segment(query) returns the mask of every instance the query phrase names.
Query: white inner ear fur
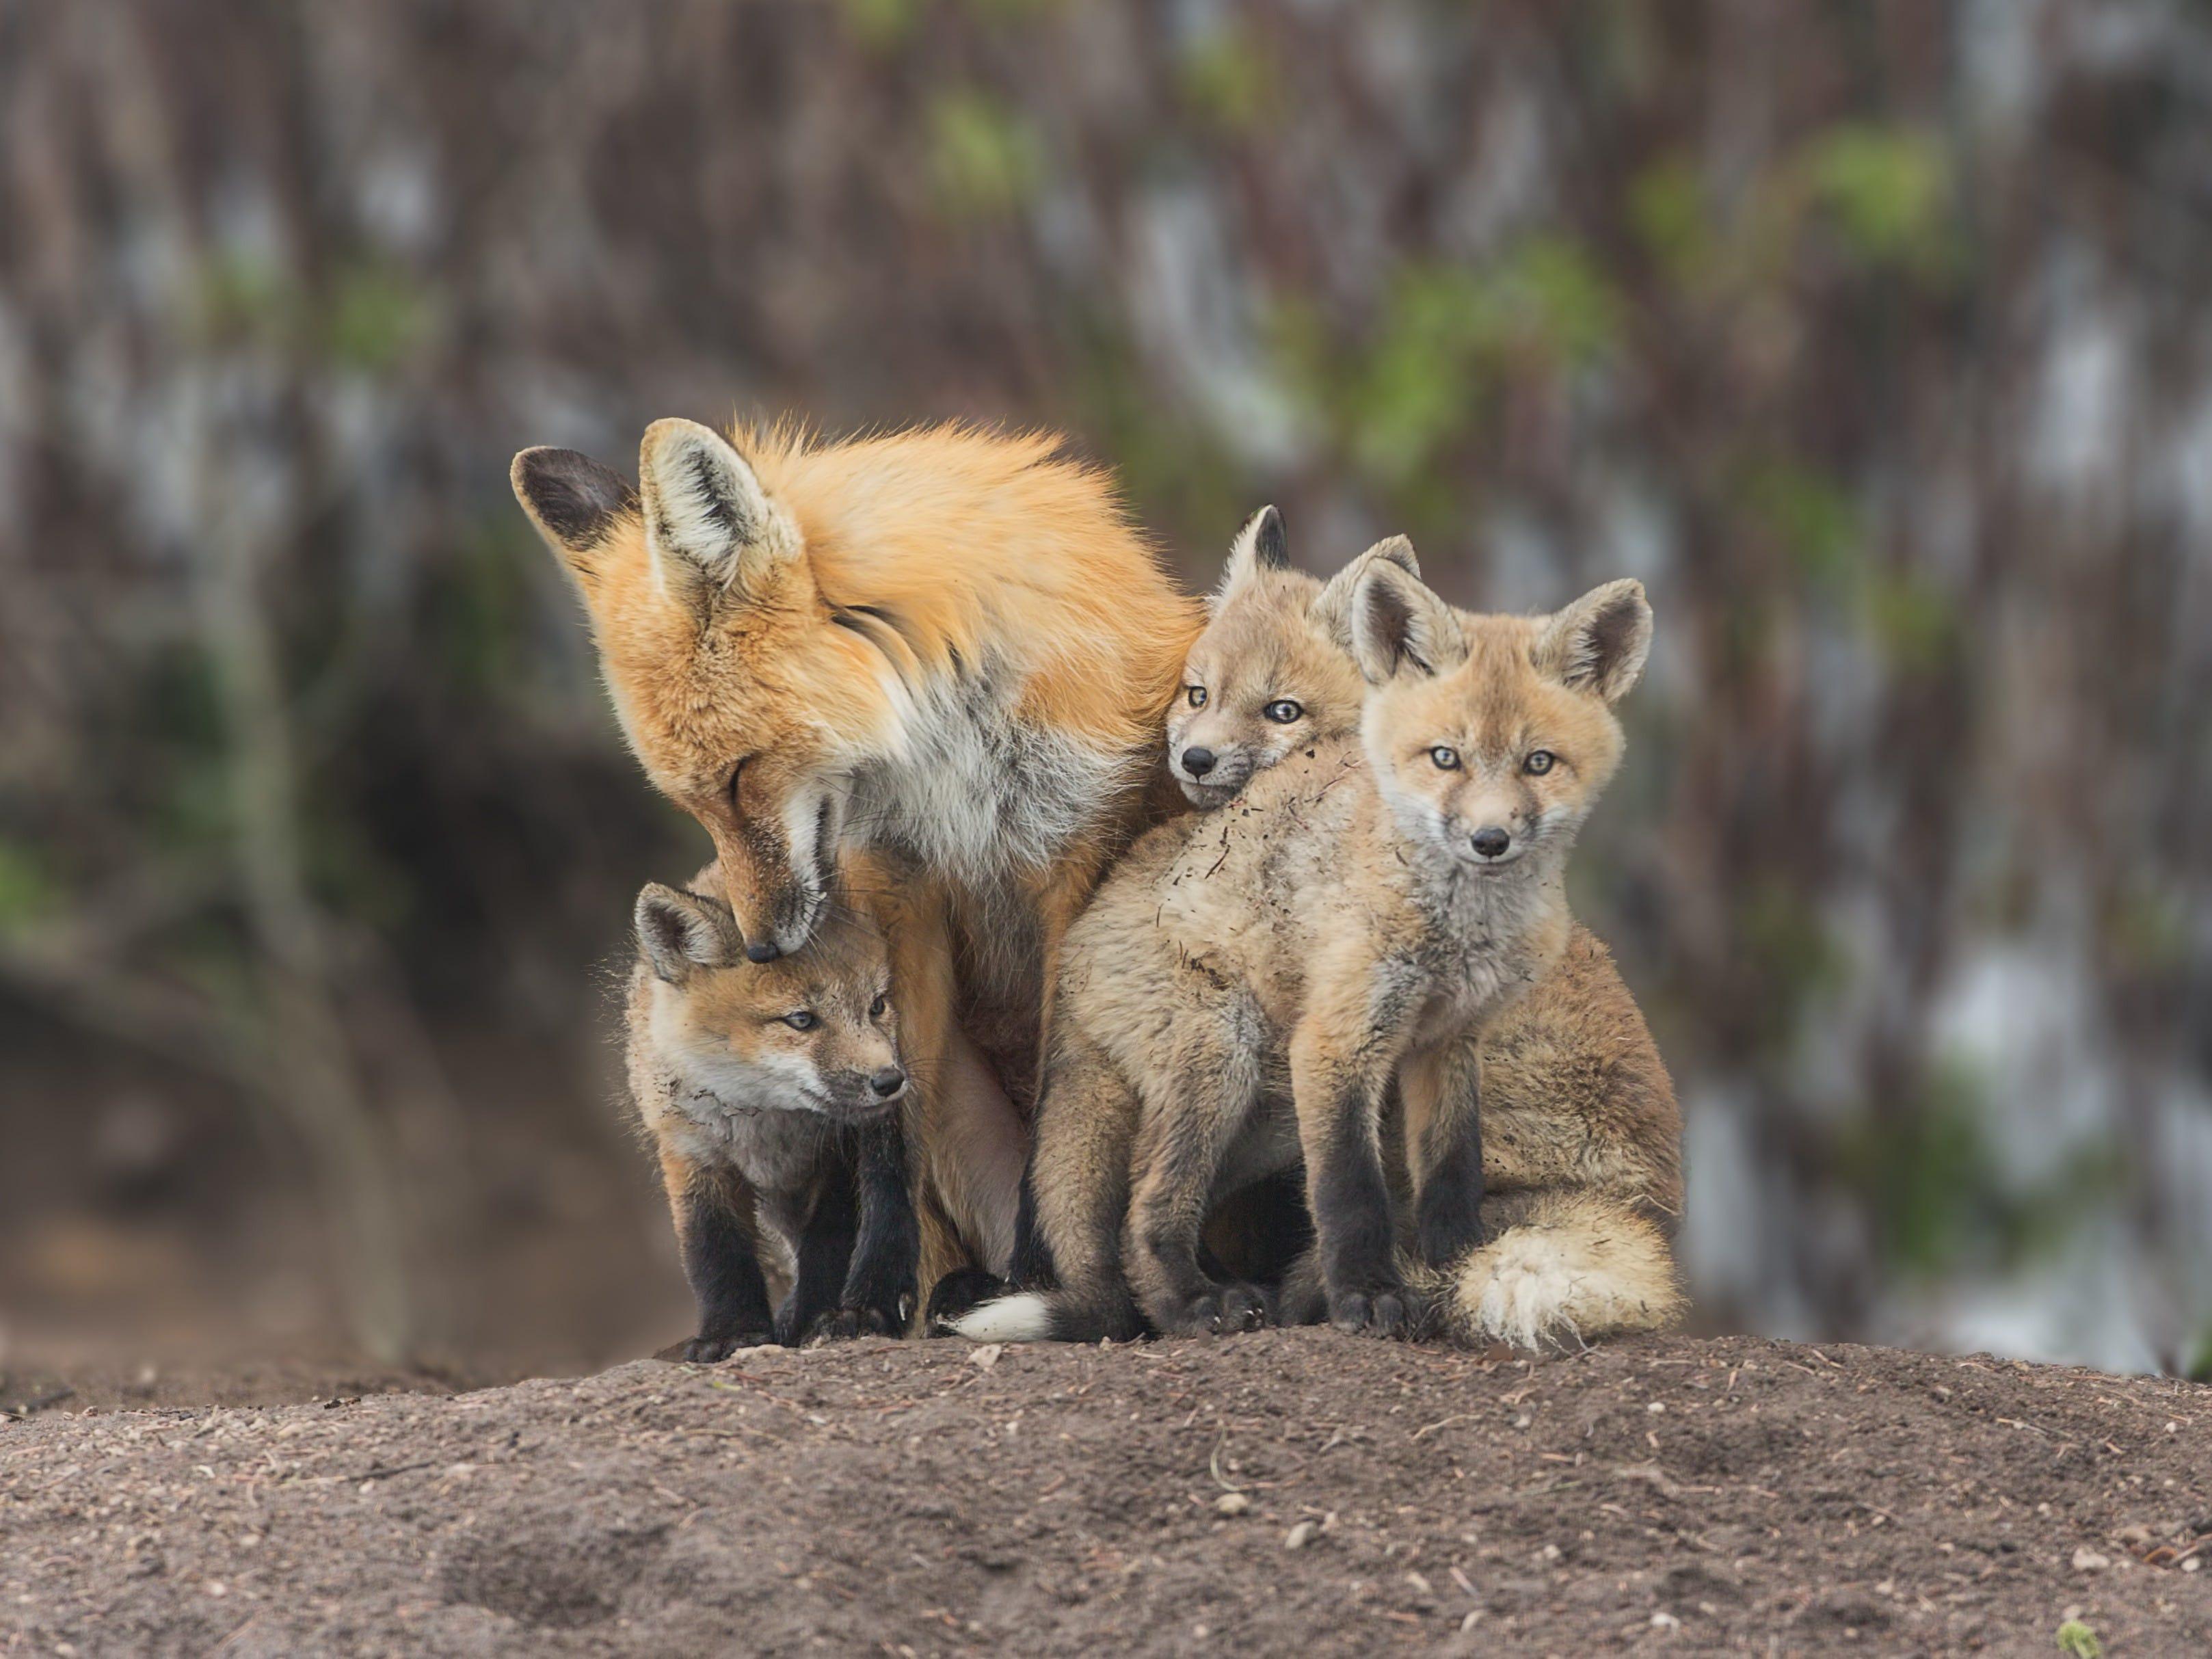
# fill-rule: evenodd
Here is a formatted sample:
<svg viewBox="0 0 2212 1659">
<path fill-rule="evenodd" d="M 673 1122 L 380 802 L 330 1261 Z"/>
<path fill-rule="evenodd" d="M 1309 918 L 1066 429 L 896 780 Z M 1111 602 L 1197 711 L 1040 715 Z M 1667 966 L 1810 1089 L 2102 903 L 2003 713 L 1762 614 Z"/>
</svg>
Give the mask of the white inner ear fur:
<svg viewBox="0 0 2212 1659">
<path fill-rule="evenodd" d="M 1456 665 L 1466 657 L 1465 643 L 1450 608 L 1392 559 L 1371 560 L 1359 577 L 1354 595 L 1352 632 L 1354 654 L 1364 677 L 1373 685 L 1382 685 L 1403 672 L 1431 675 Z"/>
<path fill-rule="evenodd" d="M 1329 579 L 1314 600 L 1309 614 L 1334 644 L 1349 653 L 1353 651 L 1352 611 L 1358 581 L 1377 560 L 1390 562 L 1418 579 L 1420 572 L 1410 540 L 1397 535 L 1370 546 Z"/>
<path fill-rule="evenodd" d="M 1543 633 L 1539 658 L 1570 688 L 1590 690 L 1609 704 L 1616 702 L 1635 685 L 1645 665 L 1653 637 L 1653 616 L 1640 581 L 1626 578 L 1599 586 L 1554 615 Z"/>
<path fill-rule="evenodd" d="M 752 470 L 724 438 L 695 422 L 666 418 L 648 428 L 641 448 L 640 482 L 647 541 L 663 589 L 675 597 L 693 598 L 705 592 L 739 588 L 801 550 L 796 528 L 767 496 Z"/>
</svg>

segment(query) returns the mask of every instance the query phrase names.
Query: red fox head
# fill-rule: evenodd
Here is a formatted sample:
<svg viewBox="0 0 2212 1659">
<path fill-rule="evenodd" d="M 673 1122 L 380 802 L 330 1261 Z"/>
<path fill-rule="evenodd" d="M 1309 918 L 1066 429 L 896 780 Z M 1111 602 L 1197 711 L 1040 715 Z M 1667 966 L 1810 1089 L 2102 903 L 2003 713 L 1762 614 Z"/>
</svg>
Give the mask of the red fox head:
<svg viewBox="0 0 2212 1659">
<path fill-rule="evenodd" d="M 1353 601 L 1354 650 L 1370 689 L 1361 728 L 1377 787 L 1406 835 L 1477 871 L 1498 870 L 1527 860 L 1555 869 L 1618 764 L 1624 740 L 1613 708 L 1639 678 L 1650 645 L 1653 617 L 1640 583 L 1630 579 L 1603 585 L 1551 617 L 1476 616 L 1455 611 L 1397 566 L 1376 563 L 1362 577 Z"/>
<path fill-rule="evenodd" d="M 1419 575 L 1410 544 L 1400 537 L 1369 549 L 1326 582 L 1290 568 L 1280 515 L 1271 506 L 1253 515 L 1235 540 L 1220 586 L 1209 602 L 1209 620 L 1186 660 L 1181 692 L 1170 712 L 1167 729 L 1170 771 L 1188 799 L 1203 810 L 1234 799 L 1252 776 L 1275 765 L 1295 747 L 1347 734 L 1358 728 L 1364 686 L 1351 657 L 1350 603 L 1358 579 L 1376 558 L 1391 562 Z"/>
<path fill-rule="evenodd" d="M 885 720 L 887 697 L 860 636 L 872 624 L 830 605 L 817 589 L 800 529 L 729 441 L 690 421 L 659 420 L 647 430 L 641 450 L 639 487 L 578 453 L 539 447 L 517 455 L 511 473 L 517 498 L 575 581 L 590 614 L 607 684 L 628 741 L 659 789 L 699 820 L 713 840 L 744 957 L 761 963 L 799 946 L 812 932 L 828 893 L 857 756 Z"/>
<path fill-rule="evenodd" d="M 726 1104 L 744 1109 L 811 1111 L 848 1123 L 890 1109 L 907 1091 L 886 946 L 881 936 L 853 916 L 833 913 L 802 951 L 769 963 L 748 963 L 729 908 L 717 896 L 654 884 L 641 891 L 635 912 L 641 959 L 653 976 L 650 1035 L 685 1076 Z M 711 871 L 698 884 L 714 885 Z"/>
</svg>

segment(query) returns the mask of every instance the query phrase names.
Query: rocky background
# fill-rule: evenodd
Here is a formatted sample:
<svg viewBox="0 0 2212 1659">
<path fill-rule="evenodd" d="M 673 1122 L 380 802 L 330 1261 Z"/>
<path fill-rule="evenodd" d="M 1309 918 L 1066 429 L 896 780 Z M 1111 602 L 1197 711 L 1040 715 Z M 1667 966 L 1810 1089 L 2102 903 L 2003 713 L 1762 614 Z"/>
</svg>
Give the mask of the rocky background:
<svg viewBox="0 0 2212 1659">
<path fill-rule="evenodd" d="M 1401 529 L 1454 600 L 1546 607 L 1607 576 L 1641 576 L 1661 621 L 1624 770 L 1579 858 L 1577 900 L 1651 1012 L 1689 1114 L 1688 1258 L 1711 1324 L 2184 1370 L 2212 1369 L 2212 866 L 2204 708 L 2212 665 L 2212 15 L 2180 0 L 1164 3 L 478 0 L 288 4 L 28 0 L 0 11 L 0 1314 L 18 1341 L 334 1351 L 494 1370 L 582 1365 L 647 1351 L 680 1331 L 685 1306 L 649 1176 L 614 1112 L 604 980 L 637 884 L 693 868 L 704 842 L 654 800 L 620 747 L 574 603 L 507 495 L 510 453 L 551 441 L 628 465 L 649 418 L 799 414 L 832 431 L 945 417 L 1054 427 L 1120 473 L 1170 561 L 1204 584 L 1243 514 L 1272 499 L 1316 568 Z"/>
</svg>

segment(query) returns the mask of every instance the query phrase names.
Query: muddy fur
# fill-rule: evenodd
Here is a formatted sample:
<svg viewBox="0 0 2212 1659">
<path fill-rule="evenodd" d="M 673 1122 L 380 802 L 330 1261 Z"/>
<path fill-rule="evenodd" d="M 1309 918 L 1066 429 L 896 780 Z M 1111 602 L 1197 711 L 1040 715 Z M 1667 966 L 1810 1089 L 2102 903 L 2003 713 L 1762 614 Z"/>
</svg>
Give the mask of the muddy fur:
<svg viewBox="0 0 2212 1659">
<path fill-rule="evenodd" d="M 1407 1068 L 1405 1103 L 1384 1123 L 1400 1232 L 1413 1231 L 1414 1286 L 1458 1334 L 1545 1341 L 1658 1325 L 1680 1307 L 1668 1240 L 1680 1207 L 1679 1117 L 1668 1079 L 1642 1019 L 1601 943 L 1574 927 L 1534 987 L 1497 1014 L 1486 1039 L 1433 1045 Z M 1006 1298 L 962 1320 L 957 1328 L 981 1338 L 1128 1335 L 1143 1324 L 1121 1279 L 1131 1178 L 1141 1087 L 1078 1019 L 1055 1027 L 1032 1191 L 1060 1288 Z M 1317 741 L 1294 757 L 1294 770 L 1358 761 L 1345 736 L 1359 720 L 1361 684 L 1349 659 L 1346 580 L 1325 584 L 1255 556 L 1266 514 L 1242 534 L 1184 679 L 1210 690 L 1209 743 L 1265 734 L 1253 714 L 1271 698 L 1296 696 Z M 1168 896 L 1188 881 L 1218 884 L 1233 870 L 1284 883 L 1291 854 L 1239 857 L 1243 842 L 1313 838 L 1312 801 L 1278 783 L 1229 799 L 1224 823 L 1185 822 L 1155 831 L 1113 878 L 1099 908 L 1123 900 L 1121 922 L 1140 928 L 1148 885 L 1164 918 Z M 1626 690 L 1639 665 L 1592 654 L 1557 617 L 1504 630 L 1525 660 L 1602 707 Z M 1326 1305 L 1309 1258 L 1285 1290 L 1283 1307 L 1232 1287 L 1232 1308 L 1202 1289 L 1211 1322 L 1318 1314 Z M 1213 973 L 1204 949 L 1183 951 L 1157 1009 L 1109 1009 L 1167 1042 L 1177 991 Z M 1091 982 L 1115 976 L 1110 921 L 1070 957 L 1070 994 L 1101 1007 Z M 1462 1201 L 1424 1241 L 1419 1193 L 1456 1189 Z M 1585 599 L 1579 617 L 1613 622 L 1626 590 L 1619 585 Z M 1278 1124 L 1266 1162 L 1283 1156 L 1280 1067 L 1263 1079 Z M 1291 908 L 1281 889 L 1253 896 L 1250 915 L 1279 919 Z M 1354 580 L 1378 555 L 1410 567 L 1401 542 L 1370 550 L 1346 573 Z M 1611 766 L 1601 732 L 1589 767 L 1600 787 Z M 1195 719 L 1179 711 L 1170 724 L 1171 751 Z M 1247 780 L 1284 759 L 1279 748 L 1243 770 Z M 1216 1180 L 1216 1198 L 1249 1171 L 1230 1169 Z M 1163 1155 L 1158 1131 L 1137 1163 Z M 1308 879 L 1342 880 L 1340 874 L 1308 867 Z M 1211 799 L 1177 775 L 1195 801 Z M 1479 1128 L 1465 1121 L 1480 1099 Z"/>
</svg>

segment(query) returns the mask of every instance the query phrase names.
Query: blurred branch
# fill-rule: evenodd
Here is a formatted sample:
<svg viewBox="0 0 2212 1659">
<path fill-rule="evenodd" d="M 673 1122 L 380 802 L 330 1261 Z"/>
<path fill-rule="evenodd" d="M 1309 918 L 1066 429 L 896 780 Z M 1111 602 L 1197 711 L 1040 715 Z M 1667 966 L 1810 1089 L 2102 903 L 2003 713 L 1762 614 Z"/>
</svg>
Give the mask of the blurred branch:
<svg viewBox="0 0 2212 1659">
<path fill-rule="evenodd" d="M 216 665 L 228 754 L 236 866 L 268 1012 L 271 1060 L 283 1083 L 273 1096 L 305 1139 L 324 1190 L 332 1200 L 337 1261 L 347 1280 L 349 1323 L 368 1352 L 386 1364 L 404 1357 L 415 1336 L 395 1184 L 329 985 L 330 956 L 323 919 L 308 893 L 301 844 L 293 744 L 274 639 L 261 594 L 255 537 L 216 529 L 196 575 L 198 605 L 210 659 Z M 225 520 L 212 490 L 203 490 L 204 522 L 220 527 Z"/>
</svg>

